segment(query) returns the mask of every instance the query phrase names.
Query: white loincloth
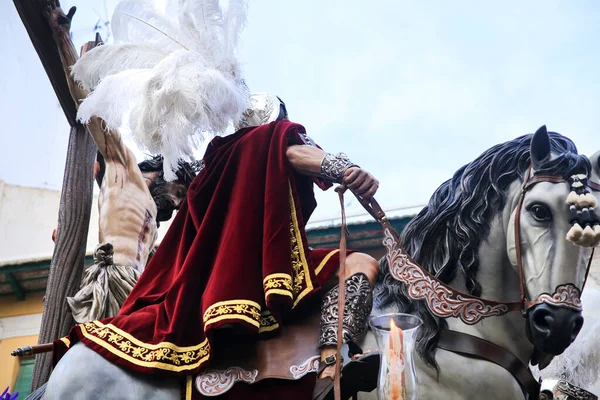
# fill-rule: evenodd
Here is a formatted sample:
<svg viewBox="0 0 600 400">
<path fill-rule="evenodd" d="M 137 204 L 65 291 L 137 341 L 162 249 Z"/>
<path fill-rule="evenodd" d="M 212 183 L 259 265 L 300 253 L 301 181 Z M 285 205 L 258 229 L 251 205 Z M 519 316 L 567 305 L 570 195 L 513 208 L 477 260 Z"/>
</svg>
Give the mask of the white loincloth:
<svg viewBox="0 0 600 400">
<path fill-rule="evenodd" d="M 141 274 L 134 266 L 114 265 L 113 260 L 113 246 L 109 243 L 97 245 L 94 255 L 95 263 L 85 270 L 80 289 L 75 296 L 66 298 L 76 323 L 83 323 L 116 315 Z"/>
</svg>

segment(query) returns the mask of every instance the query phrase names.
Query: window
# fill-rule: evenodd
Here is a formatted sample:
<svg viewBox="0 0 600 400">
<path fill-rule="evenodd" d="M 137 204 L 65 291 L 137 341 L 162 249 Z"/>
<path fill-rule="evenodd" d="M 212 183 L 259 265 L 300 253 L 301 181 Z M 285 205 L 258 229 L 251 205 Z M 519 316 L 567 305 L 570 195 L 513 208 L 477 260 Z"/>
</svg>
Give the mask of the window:
<svg viewBox="0 0 600 400">
<path fill-rule="evenodd" d="M 35 357 L 29 357 L 27 358 L 22 358 L 20 362 L 20 366 L 19 371 L 13 392 L 19 392 L 19 398 L 25 398 L 30 392 Z"/>
</svg>

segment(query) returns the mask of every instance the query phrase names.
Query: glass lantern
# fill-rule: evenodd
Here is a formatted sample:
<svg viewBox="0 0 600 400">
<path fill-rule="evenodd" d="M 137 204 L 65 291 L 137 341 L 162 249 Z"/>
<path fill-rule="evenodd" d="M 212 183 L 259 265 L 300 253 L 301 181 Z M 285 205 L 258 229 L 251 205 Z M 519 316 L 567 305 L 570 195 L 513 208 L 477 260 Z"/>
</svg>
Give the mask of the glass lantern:
<svg viewBox="0 0 600 400">
<path fill-rule="evenodd" d="M 380 365 L 377 391 L 379 400 L 418 400 L 418 392 L 417 377 L 414 362 L 414 354 L 418 330 L 422 324 L 422 320 L 414 315 L 398 313 L 379 315 L 371 319 L 369 323 L 371 328 L 375 335 L 380 354 Z"/>
</svg>

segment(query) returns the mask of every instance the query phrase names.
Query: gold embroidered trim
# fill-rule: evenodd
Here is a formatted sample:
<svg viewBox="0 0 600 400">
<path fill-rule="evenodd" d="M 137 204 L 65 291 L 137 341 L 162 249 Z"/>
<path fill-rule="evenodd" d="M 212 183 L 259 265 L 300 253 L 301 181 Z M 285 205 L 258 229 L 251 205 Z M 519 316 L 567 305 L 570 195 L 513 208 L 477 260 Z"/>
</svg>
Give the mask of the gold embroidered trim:
<svg viewBox="0 0 600 400">
<path fill-rule="evenodd" d="M 192 387 L 193 389 L 192 383 L 193 377 L 192 375 L 188 375 L 187 377 L 186 375 L 185 400 L 192 400 Z"/>
<path fill-rule="evenodd" d="M 63 337 L 59 339 L 61 340 L 59 341 L 61 341 L 65 344 L 67 348 L 70 348 L 70 339 L 67 337 Z"/>
<path fill-rule="evenodd" d="M 279 324 L 272 314 L 267 310 L 265 310 L 261 315 L 261 319 L 260 324 L 259 333 L 268 332 L 272 331 L 279 328 Z"/>
<path fill-rule="evenodd" d="M 261 311 L 261 306 L 257 303 L 246 300 L 230 300 L 216 303 L 207 309 L 204 315 L 204 320 L 205 328 L 210 324 L 227 319 L 235 319 L 245 321 L 255 326 L 259 329 L 259 333 L 271 331 L 276 329 L 280 326 L 277 321 L 267 309 Z"/>
<path fill-rule="evenodd" d="M 293 291 L 292 282 L 292 278 L 289 274 L 281 273 L 274 273 L 264 278 L 263 282 L 263 286 L 265 293 L 265 299 L 272 294 L 277 294 L 294 298 Z"/>
<path fill-rule="evenodd" d="M 229 300 L 215 303 L 206 310 L 203 317 L 205 330 L 208 325 L 227 319 L 238 319 L 249 323 L 258 328 L 260 327 L 261 307 L 258 303 L 247 300 Z"/>
<path fill-rule="evenodd" d="M 200 345 L 181 347 L 169 342 L 163 342 L 156 344 L 145 343 L 110 324 L 105 325 L 98 321 L 79 324 L 82 334 L 87 338 L 110 352 L 116 356 L 139 366 L 177 372 L 195 369 L 208 360 L 210 347 L 206 338 Z"/>
<path fill-rule="evenodd" d="M 318 275 L 323 268 L 332 256 L 339 252 L 339 249 L 336 249 L 327 254 L 316 269 L 315 270 L 315 274 Z"/>
<path fill-rule="evenodd" d="M 309 293 L 313 290 L 313 285 L 311 279 L 301 234 L 299 227 L 294 199 L 291 185 L 288 180 L 289 190 L 289 201 L 291 214 L 290 225 L 291 250 L 293 282 L 293 292 L 295 300 L 292 307 L 293 308 Z"/>
</svg>

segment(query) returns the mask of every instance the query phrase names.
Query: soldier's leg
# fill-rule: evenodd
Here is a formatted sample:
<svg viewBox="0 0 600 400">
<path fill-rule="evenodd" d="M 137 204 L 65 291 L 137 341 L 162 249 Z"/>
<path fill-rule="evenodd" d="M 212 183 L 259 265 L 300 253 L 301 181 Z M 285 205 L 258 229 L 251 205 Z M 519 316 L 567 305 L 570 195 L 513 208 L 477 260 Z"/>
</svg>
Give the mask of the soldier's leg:
<svg viewBox="0 0 600 400">
<path fill-rule="evenodd" d="M 343 322 L 343 342 L 352 341 L 360 338 L 367 331 L 367 323 L 372 307 L 372 291 L 378 276 L 378 265 L 375 259 L 365 253 L 351 253 L 346 260 L 345 282 L 346 292 L 345 307 Z M 337 342 L 337 333 L 338 319 L 337 308 L 339 289 L 339 285 L 335 284 L 333 288 L 326 293 L 323 299 L 321 314 L 321 324 L 319 344 L 321 351 L 322 371 L 319 378 L 333 378 L 335 371 L 335 358 Z M 336 281 L 340 278 L 335 276 Z"/>
</svg>

